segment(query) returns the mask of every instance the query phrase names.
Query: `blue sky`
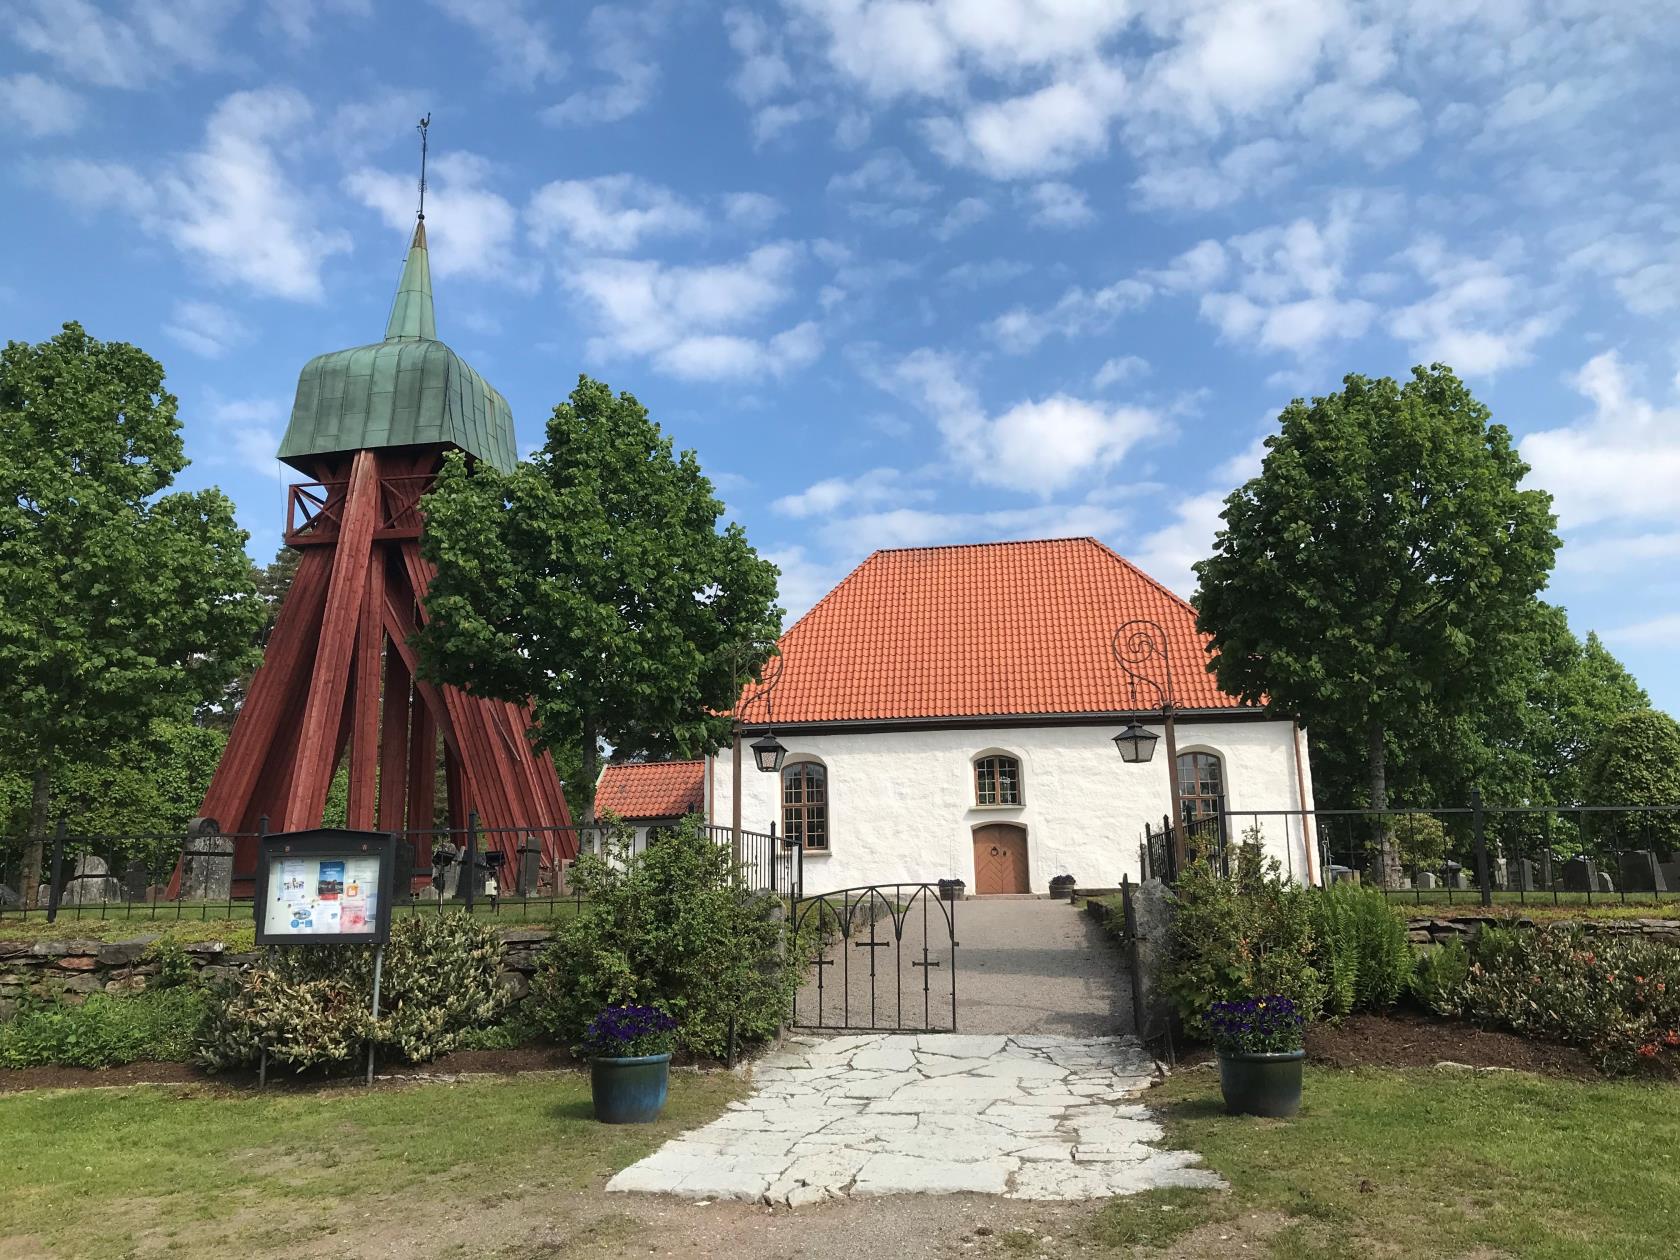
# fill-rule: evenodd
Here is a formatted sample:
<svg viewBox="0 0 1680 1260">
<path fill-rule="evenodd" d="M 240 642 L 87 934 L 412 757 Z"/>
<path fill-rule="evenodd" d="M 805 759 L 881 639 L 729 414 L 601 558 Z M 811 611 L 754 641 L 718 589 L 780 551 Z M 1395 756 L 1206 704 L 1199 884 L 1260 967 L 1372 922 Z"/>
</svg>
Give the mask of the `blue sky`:
<svg viewBox="0 0 1680 1260">
<path fill-rule="evenodd" d="M 0 315 L 7 338 L 44 339 L 68 318 L 159 355 L 182 404 L 194 484 L 216 482 L 234 497 L 260 560 L 277 547 L 284 503 L 275 451 L 300 365 L 313 353 L 378 339 L 412 222 L 419 114 L 433 113 L 429 228 L 440 334 L 508 395 L 527 445 L 582 370 L 634 391 L 682 446 L 693 446 L 758 547 L 784 567 L 784 602 L 798 614 L 873 547 L 1093 533 L 1182 590 L 1210 544 L 1222 495 L 1257 468 L 1260 441 L 1289 397 L 1332 390 L 1346 371 L 1393 375 L 1432 359 L 1451 363 L 1519 438 L 1535 482 L 1556 493 L 1566 543 L 1551 592 L 1580 632 L 1596 628 L 1667 709 L 1680 700 L 1680 174 L 1676 25 L 1666 4 L 1539 0 L 1351 4 L 1322 0 L 803 0 L 755 5 L 540 3 L 536 0 L 0 0 L 0 124 L 6 127 Z"/>
</svg>

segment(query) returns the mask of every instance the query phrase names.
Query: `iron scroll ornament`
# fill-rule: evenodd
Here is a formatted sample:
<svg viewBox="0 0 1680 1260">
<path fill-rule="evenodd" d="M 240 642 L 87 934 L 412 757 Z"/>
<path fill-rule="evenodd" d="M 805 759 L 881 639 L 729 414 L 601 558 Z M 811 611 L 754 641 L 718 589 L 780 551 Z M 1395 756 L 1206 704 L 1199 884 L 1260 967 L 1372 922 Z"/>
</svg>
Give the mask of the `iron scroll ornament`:
<svg viewBox="0 0 1680 1260">
<path fill-rule="evenodd" d="M 1172 670 L 1165 631 L 1157 622 L 1149 619 L 1134 619 L 1121 624 L 1111 638 L 1111 651 L 1115 661 L 1128 677 L 1134 708 L 1137 702 L 1137 687 L 1140 682 L 1153 688 L 1158 702 L 1156 707 L 1164 712 L 1175 706 Z M 1159 659 L 1164 682 L 1153 676 L 1152 663 Z"/>
</svg>

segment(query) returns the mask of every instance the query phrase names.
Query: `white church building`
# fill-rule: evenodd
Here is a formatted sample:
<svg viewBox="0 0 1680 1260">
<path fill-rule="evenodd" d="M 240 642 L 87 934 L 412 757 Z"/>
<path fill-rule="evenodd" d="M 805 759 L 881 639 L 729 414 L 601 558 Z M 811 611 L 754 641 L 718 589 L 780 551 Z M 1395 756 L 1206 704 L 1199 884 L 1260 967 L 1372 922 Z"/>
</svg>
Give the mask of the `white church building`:
<svg viewBox="0 0 1680 1260">
<path fill-rule="evenodd" d="M 1306 732 L 1220 691 L 1206 668 L 1208 650 L 1190 605 L 1097 540 L 1072 539 L 876 551 L 783 635 L 763 688 L 749 688 L 739 709 L 745 745 L 771 731 L 786 751 L 780 771 L 764 774 L 747 753 L 739 777 L 743 828 L 775 831 L 801 844 L 807 894 L 868 885 L 962 879 L 970 895 L 1046 891 L 1053 877 L 1071 874 L 1081 887 L 1111 887 L 1140 876 L 1140 839 L 1173 810 L 1166 745 L 1145 764 L 1124 761 L 1113 739 L 1132 718 L 1161 735 L 1157 695 L 1133 683 L 1110 650 L 1120 625 L 1144 618 L 1164 631 L 1172 673 L 1179 778 L 1188 816 L 1230 813 L 1232 830 L 1247 827 L 1242 811 L 1309 811 L 1314 807 Z M 1319 882 L 1310 822 L 1282 813 L 1262 818 L 1266 848 L 1296 880 Z M 727 827 L 734 817 L 732 753 L 726 748 L 697 765 L 707 821 Z"/>
</svg>

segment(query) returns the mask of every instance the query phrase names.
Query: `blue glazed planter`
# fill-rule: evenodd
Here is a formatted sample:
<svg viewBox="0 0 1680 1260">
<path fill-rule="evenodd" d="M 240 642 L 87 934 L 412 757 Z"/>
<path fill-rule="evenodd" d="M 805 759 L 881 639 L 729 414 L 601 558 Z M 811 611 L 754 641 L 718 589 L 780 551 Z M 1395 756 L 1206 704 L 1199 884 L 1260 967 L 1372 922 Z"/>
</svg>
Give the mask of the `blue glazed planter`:
<svg viewBox="0 0 1680 1260">
<path fill-rule="evenodd" d="M 1304 1050 L 1274 1053 L 1248 1053 L 1220 1050 L 1218 1054 L 1222 1092 L 1228 1113 L 1287 1119 L 1299 1113 L 1302 1093 L 1302 1068 L 1306 1055 Z"/>
<path fill-rule="evenodd" d="M 592 1096 L 597 1121 L 610 1124 L 631 1124 L 650 1123 L 658 1118 L 667 1100 L 670 1053 L 620 1058 L 594 1058 L 590 1059 Z"/>
</svg>

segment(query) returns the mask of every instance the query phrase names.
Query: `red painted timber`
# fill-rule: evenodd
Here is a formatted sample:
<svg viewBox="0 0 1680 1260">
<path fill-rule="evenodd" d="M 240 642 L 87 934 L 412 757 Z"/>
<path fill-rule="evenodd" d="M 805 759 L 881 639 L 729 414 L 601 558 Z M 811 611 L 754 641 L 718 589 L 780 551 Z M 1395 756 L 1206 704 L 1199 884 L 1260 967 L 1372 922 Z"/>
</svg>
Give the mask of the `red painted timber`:
<svg viewBox="0 0 1680 1260">
<path fill-rule="evenodd" d="M 376 544 L 371 553 L 358 628 L 354 662 L 355 706 L 352 724 L 346 824 L 350 829 L 368 830 L 374 826 L 377 800 L 379 764 L 380 677 L 385 636 L 383 621 L 385 577 L 385 555 Z"/>
<path fill-rule="evenodd" d="M 378 497 L 374 454 L 364 449 L 353 457 L 338 542 L 333 551 L 333 563 L 309 695 L 298 736 L 299 752 L 297 767 L 287 797 L 280 829 L 289 831 L 320 825 L 336 761 L 334 739 L 346 698 L 356 626 L 368 577 Z"/>
<path fill-rule="evenodd" d="M 408 669 L 395 647 L 386 649 L 377 820 L 379 830 L 403 832 L 407 824 L 404 814 L 405 790 L 408 786 L 408 743 L 410 736 L 410 706 L 412 683 Z M 378 624 L 380 637 L 384 639 L 383 594 L 382 590 Z"/>
</svg>

